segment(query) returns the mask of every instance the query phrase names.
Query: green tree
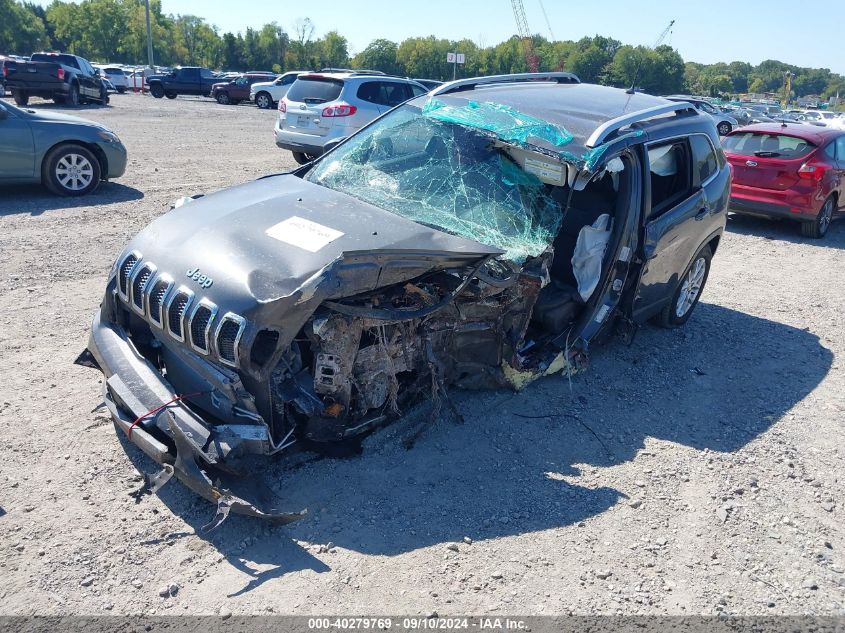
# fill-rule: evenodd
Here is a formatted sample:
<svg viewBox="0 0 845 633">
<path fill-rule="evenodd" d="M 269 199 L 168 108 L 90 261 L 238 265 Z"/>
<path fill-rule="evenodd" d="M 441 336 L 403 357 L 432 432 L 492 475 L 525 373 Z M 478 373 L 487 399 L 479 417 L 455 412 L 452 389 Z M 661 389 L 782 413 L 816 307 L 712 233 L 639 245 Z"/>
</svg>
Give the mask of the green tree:
<svg viewBox="0 0 845 633">
<path fill-rule="evenodd" d="M 44 23 L 37 14 L 15 0 L 0 0 L 0 50 L 7 52 L 27 55 L 49 45 L 49 41 Z"/>
<path fill-rule="evenodd" d="M 363 69 L 378 70 L 390 74 L 402 74 L 402 67 L 397 63 L 397 55 L 398 47 L 396 43 L 386 39 L 375 39 L 365 49 L 356 55 L 352 61 L 352 66 L 356 68 Z"/>
<path fill-rule="evenodd" d="M 339 67 L 344 68 L 349 66 L 349 57 L 347 40 L 336 31 L 328 31 L 325 36 L 316 42 L 316 52 L 319 58 L 319 65 L 323 67 Z"/>
</svg>

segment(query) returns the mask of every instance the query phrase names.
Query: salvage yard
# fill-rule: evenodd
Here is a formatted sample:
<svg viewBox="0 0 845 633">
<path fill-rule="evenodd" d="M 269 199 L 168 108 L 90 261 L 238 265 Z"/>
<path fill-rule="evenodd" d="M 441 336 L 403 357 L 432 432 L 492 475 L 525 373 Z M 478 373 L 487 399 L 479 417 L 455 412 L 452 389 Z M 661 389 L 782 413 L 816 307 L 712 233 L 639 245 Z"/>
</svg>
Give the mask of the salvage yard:
<svg viewBox="0 0 845 633">
<path fill-rule="evenodd" d="M 845 223 L 834 224 L 824 240 L 803 239 L 795 225 L 742 218 L 729 219 L 703 298 L 688 324 L 679 330 L 641 329 L 630 346 L 617 339 L 593 348 L 590 370 L 573 378 L 545 377 L 520 392 L 454 392 L 463 425 L 445 416 L 406 451 L 401 437 L 429 413 L 425 405 L 364 441 L 362 454 L 341 458 L 302 453 L 273 460 L 267 478 L 291 511 L 309 508 L 308 518 L 286 527 L 269 527 L 254 519 L 233 516 L 209 535 L 200 530 L 215 508 L 175 481 L 137 504 L 130 494 L 156 465 L 116 433 L 101 402 L 102 375 L 72 363 L 87 343 L 87 332 L 113 262 L 127 240 L 182 196 L 211 191 L 296 166 L 290 154 L 276 148 L 272 136 L 275 113 L 246 105 L 225 108 L 208 99 L 159 100 L 130 94 L 114 96 L 110 107 L 81 107 L 78 114 L 114 129 L 129 150 L 127 175 L 80 199 L 57 198 L 36 185 L 0 188 L 0 565 L 2 614 L 441 614 L 845 614 L 845 500 L 843 475 L 845 404 Z M 34 109 L 63 110 L 51 103 L 33 100 Z"/>
</svg>

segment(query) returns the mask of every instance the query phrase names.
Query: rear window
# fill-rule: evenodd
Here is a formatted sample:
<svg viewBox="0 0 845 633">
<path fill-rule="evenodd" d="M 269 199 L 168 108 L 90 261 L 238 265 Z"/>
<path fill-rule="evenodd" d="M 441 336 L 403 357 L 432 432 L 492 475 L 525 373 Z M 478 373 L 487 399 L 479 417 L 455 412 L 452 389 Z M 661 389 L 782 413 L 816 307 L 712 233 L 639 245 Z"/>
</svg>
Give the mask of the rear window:
<svg viewBox="0 0 845 633">
<path fill-rule="evenodd" d="M 63 54 L 56 54 L 36 53 L 31 56 L 31 61 L 38 62 L 52 62 L 61 64 L 67 66 L 78 68 L 79 66 L 75 57 L 71 55 Z"/>
<path fill-rule="evenodd" d="M 753 132 L 741 132 L 727 136 L 723 140 L 723 146 L 726 151 L 739 155 L 790 159 L 804 157 L 817 147 L 806 140 L 784 134 Z"/>
<path fill-rule="evenodd" d="M 343 87 L 343 81 L 335 79 L 323 78 L 299 78 L 292 85 L 287 94 L 288 101 L 311 103 L 323 103 L 336 100 L 339 96 Z"/>
<path fill-rule="evenodd" d="M 111 74 L 123 74 L 123 70 L 119 68 L 115 67 L 108 67 L 103 69 L 106 73 Z"/>
</svg>

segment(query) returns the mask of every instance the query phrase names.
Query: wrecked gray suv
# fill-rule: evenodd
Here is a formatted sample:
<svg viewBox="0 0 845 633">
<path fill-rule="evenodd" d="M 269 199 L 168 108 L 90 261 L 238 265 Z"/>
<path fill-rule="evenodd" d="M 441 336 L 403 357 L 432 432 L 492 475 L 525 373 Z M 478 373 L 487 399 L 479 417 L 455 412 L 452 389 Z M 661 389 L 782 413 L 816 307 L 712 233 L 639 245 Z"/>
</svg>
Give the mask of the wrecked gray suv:
<svg viewBox="0 0 845 633">
<path fill-rule="evenodd" d="M 196 492 L 218 503 L 217 525 L 231 510 L 287 523 L 304 514 L 280 512 L 277 500 L 262 500 L 252 477 L 237 477 L 255 457 L 275 455 L 294 445 L 343 442 L 394 419 L 420 398 L 448 404 L 448 388 L 519 388 L 541 375 L 574 373 L 586 366 L 590 343 L 601 334 L 633 335 L 638 323 L 653 317 L 666 327 L 685 323 L 697 303 L 724 228 L 730 176 L 712 120 L 688 104 L 582 83 L 568 73 L 474 78 L 450 83 L 390 111 L 317 160 L 289 174 L 274 175 L 198 198 L 160 217 L 134 238 L 115 262 L 82 362 L 99 367 L 105 375 L 105 401 L 117 426 L 164 469 L 147 478 L 145 492 L 155 491 L 174 474 Z"/>
</svg>

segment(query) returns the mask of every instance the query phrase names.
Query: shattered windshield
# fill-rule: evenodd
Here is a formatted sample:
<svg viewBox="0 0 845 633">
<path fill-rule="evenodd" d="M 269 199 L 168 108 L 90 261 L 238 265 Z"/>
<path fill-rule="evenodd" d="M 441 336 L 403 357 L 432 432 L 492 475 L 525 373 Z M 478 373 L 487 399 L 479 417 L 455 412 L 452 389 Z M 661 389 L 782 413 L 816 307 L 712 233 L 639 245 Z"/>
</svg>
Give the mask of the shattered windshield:
<svg viewBox="0 0 845 633">
<path fill-rule="evenodd" d="M 534 174 L 526 171 L 514 157 L 511 137 L 519 131 L 486 129 L 482 123 L 443 118 L 441 110 L 434 114 L 414 105 L 406 104 L 355 136 L 317 164 L 307 177 L 310 181 L 342 192 L 416 222 L 502 249 L 506 258 L 518 262 L 542 253 L 556 237 L 562 217 L 561 195 L 556 195 L 566 182 L 566 166 L 559 163 L 543 163 L 542 168 L 532 167 Z M 549 174 L 561 181 L 557 187 L 549 183 Z M 523 158 L 523 165 L 536 165 L 539 161 Z M 534 173 L 541 173 L 545 182 Z"/>
</svg>

